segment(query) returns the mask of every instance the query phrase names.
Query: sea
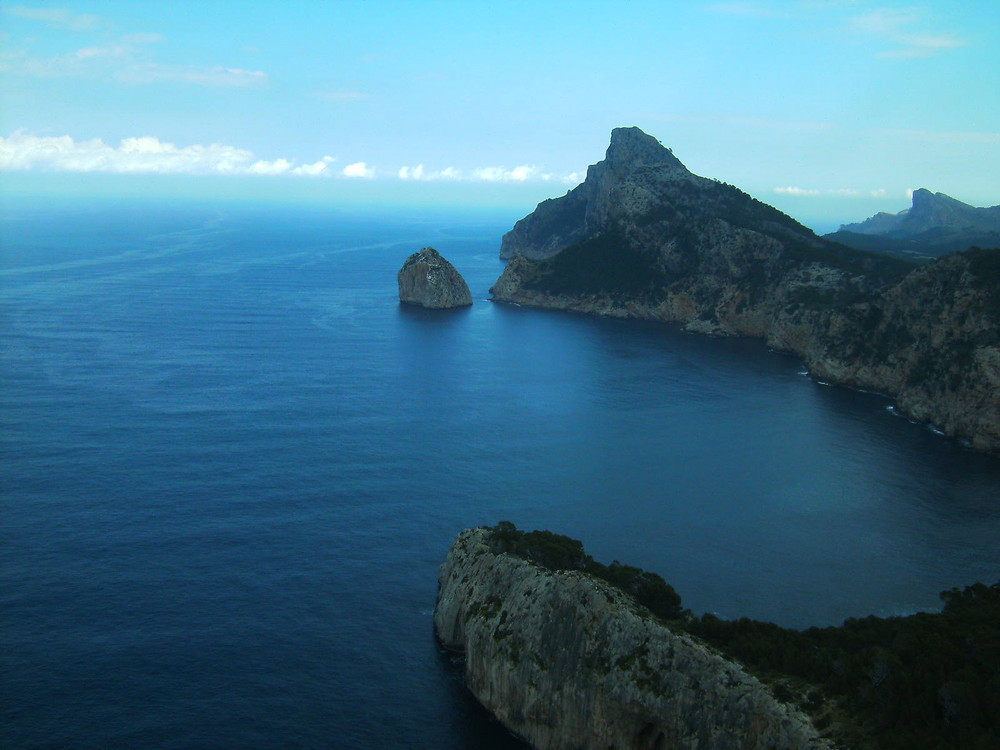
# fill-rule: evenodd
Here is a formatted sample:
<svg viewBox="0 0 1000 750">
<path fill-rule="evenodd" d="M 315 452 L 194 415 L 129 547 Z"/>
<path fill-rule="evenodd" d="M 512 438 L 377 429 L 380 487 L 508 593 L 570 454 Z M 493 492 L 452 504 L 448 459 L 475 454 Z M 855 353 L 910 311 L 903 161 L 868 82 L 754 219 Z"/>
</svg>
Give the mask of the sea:
<svg viewBox="0 0 1000 750">
<path fill-rule="evenodd" d="M 1000 461 L 895 414 L 889 398 L 817 382 L 798 360 L 752 340 L 689 335 L 671 326 L 491 303 L 488 289 L 500 274 L 499 239 L 523 211 L 329 207 L 319 205 L 158 202 L 136 200 L 8 201 L 0 215 L 0 512 L 0 747 L 21 748 L 522 748 L 464 689 L 459 660 L 436 644 L 432 623 L 439 567 L 459 530 L 505 520 L 581 538 L 592 556 L 660 572 L 694 612 L 763 619 L 794 627 L 838 624 L 847 618 L 937 611 L 941 590 L 1000 579 Z M 408 254 L 433 245 L 465 275 L 474 296 L 472 308 L 435 312 L 399 304 L 395 275 Z"/>
</svg>

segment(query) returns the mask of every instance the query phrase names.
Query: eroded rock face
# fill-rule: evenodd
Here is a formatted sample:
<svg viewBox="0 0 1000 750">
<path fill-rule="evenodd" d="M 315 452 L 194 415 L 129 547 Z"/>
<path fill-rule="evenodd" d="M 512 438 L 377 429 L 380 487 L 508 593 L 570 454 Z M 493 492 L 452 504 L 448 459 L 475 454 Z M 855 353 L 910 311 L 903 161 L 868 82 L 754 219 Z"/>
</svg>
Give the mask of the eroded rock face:
<svg viewBox="0 0 1000 750">
<path fill-rule="evenodd" d="M 436 309 L 468 306 L 472 304 L 472 297 L 466 282 L 453 265 L 437 252 L 434 248 L 427 247 L 408 257 L 398 273 L 399 298 L 401 302 Z"/>
<path fill-rule="evenodd" d="M 588 167 L 586 180 L 561 198 L 543 201 L 534 212 L 516 223 L 513 229 L 503 236 L 500 254 L 505 260 L 520 255 L 532 259 L 547 258 L 588 236 L 600 231 L 621 210 L 635 212 L 649 196 L 647 189 L 630 179 L 635 169 L 644 168 L 657 179 L 691 182 L 712 182 L 689 172 L 686 167 L 653 137 L 634 127 L 613 129 L 605 160 Z"/>
<path fill-rule="evenodd" d="M 822 239 L 788 216 L 729 185 L 693 175 L 654 139 L 632 128 L 614 130 L 606 159 L 588 170 L 587 181 L 562 198 L 544 202 L 505 236 L 501 254 L 512 258 L 491 291 L 494 299 L 527 305 L 678 323 L 691 332 L 759 337 L 773 347 L 800 355 L 814 375 L 829 381 L 882 393 L 896 399 L 900 411 L 917 420 L 930 422 L 982 450 L 1000 452 L 1000 403 L 997 364 L 1000 359 L 1000 250 L 974 250 L 947 256 L 921 267 L 901 259 L 853 249 Z"/>
<path fill-rule="evenodd" d="M 479 528 L 460 533 L 441 568 L 434 622 L 438 637 L 445 646 L 464 653 L 467 687 L 504 725 L 540 750 L 600 749 L 637 750 L 764 750 L 804 750 L 830 747 L 800 710 L 777 701 L 767 688 L 736 665 L 688 637 L 659 624 L 623 593 L 579 571 L 551 571 L 509 554 L 493 552 L 488 542 L 491 529 Z"/>
</svg>

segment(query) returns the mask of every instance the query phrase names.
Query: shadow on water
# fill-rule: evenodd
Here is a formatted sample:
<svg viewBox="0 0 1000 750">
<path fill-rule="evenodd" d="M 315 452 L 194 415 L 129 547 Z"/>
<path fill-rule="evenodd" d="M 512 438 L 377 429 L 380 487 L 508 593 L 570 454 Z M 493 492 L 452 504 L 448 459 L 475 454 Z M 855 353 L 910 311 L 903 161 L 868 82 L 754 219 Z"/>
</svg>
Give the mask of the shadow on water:
<svg viewBox="0 0 1000 750">
<path fill-rule="evenodd" d="M 426 308 L 420 305 L 398 302 L 398 312 L 401 317 L 426 325 L 433 325 L 437 327 L 443 324 L 447 325 L 450 319 L 460 320 L 472 313 L 472 306 L 466 306 L 454 308 L 436 309 Z"/>
<path fill-rule="evenodd" d="M 475 748 L 479 750 L 527 750 L 530 746 L 509 732 L 483 705 L 479 703 L 465 685 L 464 674 L 464 660 L 460 655 L 445 649 L 438 644 L 439 666 L 449 686 L 449 698 L 454 707 L 453 728 L 456 748 Z"/>
</svg>

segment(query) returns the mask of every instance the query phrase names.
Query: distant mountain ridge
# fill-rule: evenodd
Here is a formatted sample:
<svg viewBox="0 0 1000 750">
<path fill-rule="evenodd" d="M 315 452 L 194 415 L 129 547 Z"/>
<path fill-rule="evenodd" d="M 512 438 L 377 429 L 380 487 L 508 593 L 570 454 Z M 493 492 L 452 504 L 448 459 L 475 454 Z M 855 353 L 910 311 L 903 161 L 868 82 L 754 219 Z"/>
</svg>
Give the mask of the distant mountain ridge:
<svg viewBox="0 0 1000 750">
<path fill-rule="evenodd" d="M 825 236 L 829 239 L 860 249 L 881 251 L 915 257 L 936 257 L 975 246 L 986 247 L 1000 246 L 1000 206 L 980 208 L 969 205 L 942 193 L 937 194 L 921 187 L 912 194 L 912 207 L 895 214 L 881 212 L 861 222 L 842 225 L 837 232 Z"/>
<path fill-rule="evenodd" d="M 1000 250 L 966 251 L 923 266 L 882 253 L 866 252 L 822 238 L 783 213 L 732 186 L 692 174 L 667 148 L 637 128 L 615 128 L 605 160 L 589 167 L 586 181 L 561 198 L 545 201 L 504 236 L 500 255 L 510 261 L 491 291 L 495 300 L 606 315 L 677 322 L 690 332 L 761 337 L 774 348 L 799 354 L 818 378 L 893 396 L 903 412 L 920 421 L 928 421 L 984 450 L 1000 451 Z"/>
</svg>

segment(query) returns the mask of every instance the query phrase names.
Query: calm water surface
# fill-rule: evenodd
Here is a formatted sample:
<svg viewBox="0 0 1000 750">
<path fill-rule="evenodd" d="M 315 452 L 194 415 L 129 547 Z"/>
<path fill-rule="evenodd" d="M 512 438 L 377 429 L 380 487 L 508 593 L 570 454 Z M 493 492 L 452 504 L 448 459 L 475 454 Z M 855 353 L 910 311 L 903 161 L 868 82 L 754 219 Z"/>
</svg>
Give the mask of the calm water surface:
<svg viewBox="0 0 1000 750">
<path fill-rule="evenodd" d="M 766 619 L 793 626 L 838 623 L 846 617 L 937 609 L 942 588 L 1000 579 L 1000 463 L 892 415 L 884 398 L 820 385 L 801 374 L 801 363 L 752 341 L 693 337 L 664 326 L 490 304 L 487 289 L 500 273 L 499 238 L 517 216 L 353 215 L 301 207 L 9 206 L 2 215 L 0 290 L 2 467 L 0 746 L 7 748 L 206 747 L 275 748 L 519 748 L 466 694 L 451 660 L 434 645 L 431 622 L 438 566 L 459 529 L 505 519 L 580 537 L 598 559 L 617 559 L 661 572 L 695 611 Z M 399 307 L 394 276 L 407 255 L 430 243 L 465 274 L 477 303 L 469 310 L 436 312 Z"/>
</svg>

